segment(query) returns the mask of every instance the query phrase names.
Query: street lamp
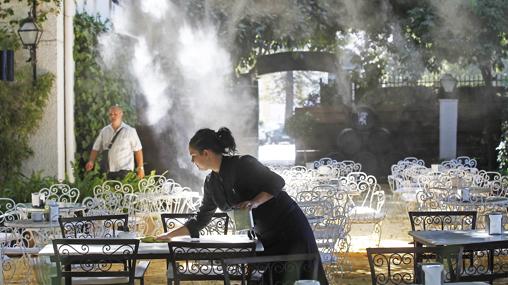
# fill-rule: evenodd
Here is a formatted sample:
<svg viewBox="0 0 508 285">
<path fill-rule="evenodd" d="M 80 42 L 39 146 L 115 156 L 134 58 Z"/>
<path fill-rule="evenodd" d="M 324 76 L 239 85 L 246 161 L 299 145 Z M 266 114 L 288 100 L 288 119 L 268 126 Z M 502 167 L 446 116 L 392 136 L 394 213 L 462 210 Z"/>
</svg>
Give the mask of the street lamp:
<svg viewBox="0 0 508 285">
<path fill-rule="evenodd" d="M 18 34 L 20 38 L 24 48 L 29 49 L 30 55 L 29 61 L 31 62 L 33 71 L 33 80 L 35 84 L 37 74 L 36 73 L 36 65 L 37 61 L 36 52 L 37 46 L 39 42 L 42 35 L 42 29 L 37 25 L 36 20 L 36 0 L 33 0 L 32 10 L 30 14 L 29 12 L 28 18 L 24 19 L 20 22 L 20 27 L 18 30 Z"/>
<path fill-rule="evenodd" d="M 440 84 L 444 92 L 443 97 L 439 101 L 439 159 L 450 159 L 456 157 L 457 151 L 457 140 L 458 118 L 458 98 L 453 92 L 457 85 L 457 80 L 451 74 L 445 73 L 440 80 Z"/>
<path fill-rule="evenodd" d="M 447 73 L 443 75 L 440 80 L 440 83 L 443 88 L 445 92 L 449 93 L 453 92 L 457 84 L 457 79 L 456 79 L 450 74 Z"/>
</svg>

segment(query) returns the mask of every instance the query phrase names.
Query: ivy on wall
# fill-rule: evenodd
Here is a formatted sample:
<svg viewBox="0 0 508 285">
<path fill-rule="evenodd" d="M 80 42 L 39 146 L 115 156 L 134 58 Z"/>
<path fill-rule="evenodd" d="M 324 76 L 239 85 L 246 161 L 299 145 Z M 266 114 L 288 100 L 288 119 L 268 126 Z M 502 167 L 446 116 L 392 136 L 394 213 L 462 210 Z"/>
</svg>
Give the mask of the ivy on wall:
<svg viewBox="0 0 508 285">
<path fill-rule="evenodd" d="M 31 156 L 33 152 L 29 145 L 29 138 L 37 128 L 47 102 L 54 79 L 54 75 L 47 73 L 38 77 L 33 87 L 32 82 L 32 75 L 30 66 L 26 66 L 16 70 L 15 75 L 16 81 L 12 82 L 8 82 L 0 81 L 0 123 L 0 163 L 0 185 L 6 182 L 7 179 L 15 177 L 19 173 L 22 162 Z"/>
<path fill-rule="evenodd" d="M 24 3 L 23 5 L 27 7 L 26 9 L 27 13 L 32 7 L 34 1 L 36 5 L 37 9 L 37 15 L 36 22 L 40 23 L 44 22 L 49 14 L 59 14 L 62 0 L 17 0 L 18 1 L 10 0 L 0 0 L 0 19 L 4 20 L 8 20 L 9 24 L 13 26 L 18 25 L 20 19 L 12 17 L 15 15 L 14 6 L 15 2 Z"/>
<path fill-rule="evenodd" d="M 107 68 L 102 64 L 98 46 L 98 37 L 109 30 L 108 22 L 103 21 L 99 18 L 83 13 L 75 14 L 74 23 L 74 33 L 75 37 L 74 48 L 75 72 L 75 132 L 77 145 L 75 174 L 83 176 L 83 168 L 88 158 L 91 147 L 100 130 L 109 123 L 107 113 L 110 106 L 117 104 L 124 108 L 124 122 L 136 122 L 136 114 L 132 105 L 134 94 L 130 81 L 122 74 L 114 69 Z"/>
</svg>

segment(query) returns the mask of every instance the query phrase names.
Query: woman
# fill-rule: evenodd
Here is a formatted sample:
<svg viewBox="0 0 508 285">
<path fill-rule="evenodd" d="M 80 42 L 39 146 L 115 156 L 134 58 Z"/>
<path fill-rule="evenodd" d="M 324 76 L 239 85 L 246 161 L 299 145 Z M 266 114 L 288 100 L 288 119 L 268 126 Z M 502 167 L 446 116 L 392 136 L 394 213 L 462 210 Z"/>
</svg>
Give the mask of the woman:
<svg viewBox="0 0 508 285">
<path fill-rule="evenodd" d="M 189 150 L 192 161 L 201 171 L 211 170 L 204 184 L 204 192 L 202 204 L 195 218 L 189 220 L 181 227 L 171 232 L 159 236 L 158 239 L 170 239 L 175 236 L 186 235 L 197 236 L 199 231 L 209 223 L 217 208 L 227 212 L 233 208 L 252 209 L 256 233 L 264 247 L 263 255 L 275 255 L 305 253 L 319 253 L 313 233 L 305 216 L 296 203 L 282 189 L 285 184 L 284 180 L 253 157 L 248 155 L 243 156 L 233 155 L 236 150 L 236 143 L 229 129 L 223 127 L 216 132 L 210 129 L 201 129 L 192 137 L 189 143 Z M 328 284 L 323 268 L 320 262 L 319 267 L 319 280 L 322 285 Z"/>
</svg>

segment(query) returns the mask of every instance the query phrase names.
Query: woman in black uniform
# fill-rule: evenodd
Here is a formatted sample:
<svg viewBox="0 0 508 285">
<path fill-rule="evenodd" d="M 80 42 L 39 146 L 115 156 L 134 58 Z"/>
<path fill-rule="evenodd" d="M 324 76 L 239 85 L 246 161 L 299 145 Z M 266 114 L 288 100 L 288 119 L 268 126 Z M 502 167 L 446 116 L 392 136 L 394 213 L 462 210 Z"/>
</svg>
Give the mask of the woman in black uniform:
<svg viewBox="0 0 508 285">
<path fill-rule="evenodd" d="M 253 157 L 248 155 L 241 156 L 233 155 L 236 150 L 236 143 L 229 129 L 223 127 L 216 132 L 210 129 L 201 129 L 192 137 L 189 143 L 189 150 L 192 161 L 200 170 L 212 170 L 206 178 L 202 203 L 195 218 L 188 220 L 184 226 L 158 237 L 158 239 L 169 239 L 176 236 L 185 235 L 195 235 L 209 223 L 217 208 L 223 211 L 228 211 L 234 208 L 245 208 L 252 209 L 256 233 L 264 247 L 263 255 L 276 255 L 306 253 L 319 253 L 312 230 L 305 216 L 295 201 L 290 198 L 282 189 L 285 184 L 283 178 L 270 170 Z M 328 284 L 321 262 L 320 261 L 318 275 L 321 285 Z M 303 279 L 311 276 L 302 276 Z"/>
</svg>

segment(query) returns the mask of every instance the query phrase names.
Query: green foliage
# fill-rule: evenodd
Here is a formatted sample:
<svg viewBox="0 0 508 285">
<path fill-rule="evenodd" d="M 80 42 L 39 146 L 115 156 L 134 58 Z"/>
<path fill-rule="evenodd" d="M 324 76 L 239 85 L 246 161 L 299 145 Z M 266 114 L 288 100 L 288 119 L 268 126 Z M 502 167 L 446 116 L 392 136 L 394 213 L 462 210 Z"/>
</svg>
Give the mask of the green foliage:
<svg viewBox="0 0 508 285">
<path fill-rule="evenodd" d="M 498 154 L 497 155 L 497 161 L 499 164 L 499 172 L 503 174 L 504 175 L 508 175 L 508 121 L 504 121 L 502 125 L 502 131 L 501 140 L 499 144 L 496 149 Z"/>
<path fill-rule="evenodd" d="M 499 71 L 503 66 L 501 59 L 508 54 L 508 45 L 506 38 L 508 27 L 508 1 L 502 0 L 474 0 L 470 1 L 447 1 L 434 7 L 433 2 L 422 1 L 414 5 L 409 5 L 400 10 L 398 15 L 401 19 L 402 28 L 407 43 L 414 46 L 417 52 L 422 56 L 423 62 L 430 71 L 437 71 L 441 68 L 444 61 L 461 64 L 462 66 L 475 65 L 479 67 L 486 83 L 490 85 L 493 72 Z M 414 56 L 404 58 L 408 65 L 414 64 Z M 460 27 L 452 26 L 452 22 L 461 23 Z M 459 15 L 460 19 L 454 19 Z"/>
<path fill-rule="evenodd" d="M 70 183 L 67 179 L 63 182 L 72 186 L 80 190 L 80 200 L 84 199 L 82 198 L 93 196 L 93 191 L 94 187 L 101 184 L 107 180 L 105 173 L 101 173 L 98 169 L 98 167 L 96 167 L 89 172 L 86 172 L 81 175 L 76 176 L 74 183 Z M 120 181 L 124 184 L 128 184 L 132 186 L 135 192 L 139 192 L 138 185 L 140 179 L 137 177 L 135 172 L 129 172 L 125 178 Z M 151 176 L 156 175 L 155 170 L 151 172 L 146 174 L 145 179 L 147 179 Z M 75 168 L 76 163 L 72 164 Z"/>
<path fill-rule="evenodd" d="M 74 183 L 70 183 L 66 178 L 64 181 L 58 181 L 55 177 L 44 176 L 39 172 L 35 172 L 28 176 L 18 173 L 12 175 L 0 189 L 0 197 L 10 198 L 19 203 L 25 203 L 30 202 L 31 197 L 31 193 L 39 191 L 40 189 L 50 187 L 52 184 L 61 183 L 67 184 L 80 190 L 80 195 L 79 200 L 81 201 L 86 197 L 93 196 L 93 191 L 94 187 L 103 183 L 107 180 L 105 174 L 101 174 L 97 170 L 93 170 L 80 177 L 76 177 Z M 133 188 L 135 193 L 139 191 L 138 186 L 139 179 L 134 172 L 130 172 L 121 182 L 124 184 L 130 184 Z M 155 175 L 155 171 L 153 171 L 144 177 L 146 178 Z"/>
<path fill-rule="evenodd" d="M 48 187 L 58 182 L 56 178 L 42 176 L 40 172 L 34 172 L 30 176 L 26 176 L 20 173 L 17 173 L 9 177 L 9 178 L 0 190 L 0 197 L 10 198 L 18 203 L 27 202 L 31 202 L 31 193 L 39 191 L 41 188 Z"/>
<path fill-rule="evenodd" d="M 10 82 L 0 81 L 0 104 L 2 112 L 0 114 L 0 154 L 0 185 L 6 182 L 7 178 L 16 176 L 19 172 L 22 162 L 33 154 L 29 144 L 29 138 L 36 129 L 41 118 L 49 96 L 54 79 L 52 74 L 47 73 L 38 77 L 33 86 L 31 69 L 27 66 L 15 71 L 16 82 Z"/>
<path fill-rule="evenodd" d="M 316 121 L 310 112 L 297 112 L 292 116 L 287 119 L 285 123 L 285 130 L 287 134 L 295 138 L 304 139 L 313 135 L 314 129 L 316 125 Z"/>
<path fill-rule="evenodd" d="M 24 2 L 27 8 L 26 9 L 27 13 L 31 9 L 34 1 L 36 5 L 37 9 L 37 23 L 41 23 L 47 20 L 47 16 L 50 14 L 59 14 L 62 0 L 19 0 L 15 1 L 9 0 L 0 0 L 0 19 L 7 20 L 13 27 L 19 24 L 19 19 L 13 18 L 15 14 L 13 8 L 14 2 L 20 3 Z"/>
<path fill-rule="evenodd" d="M 95 17 L 82 13 L 76 15 L 74 19 L 74 31 L 75 37 L 74 48 L 75 70 L 75 130 L 77 146 L 76 154 L 77 164 L 77 176 L 83 176 L 83 167 L 87 160 L 92 145 L 101 128 L 109 124 L 107 113 L 110 106 L 117 104 L 124 108 L 124 122 L 136 122 L 136 115 L 132 103 L 134 94 L 131 83 L 117 70 L 107 69 L 102 65 L 98 47 L 98 38 L 100 34 L 108 31 L 108 24 Z"/>
<path fill-rule="evenodd" d="M 20 46 L 19 36 L 5 27 L 0 27 L 0 50 L 15 50 L 19 48 Z"/>
</svg>

